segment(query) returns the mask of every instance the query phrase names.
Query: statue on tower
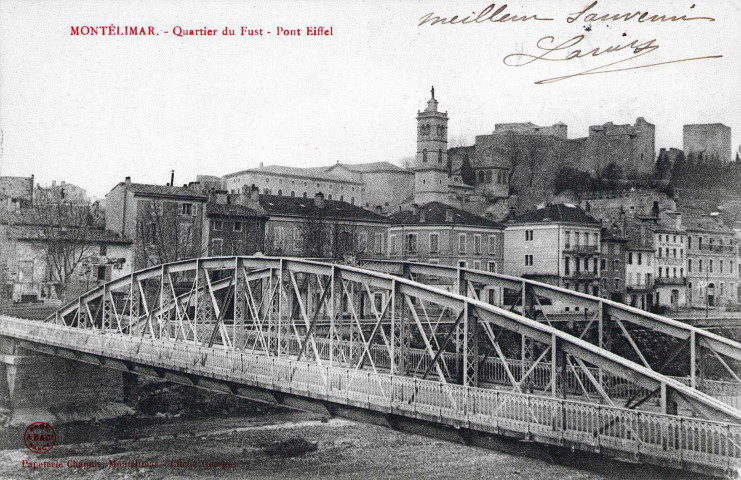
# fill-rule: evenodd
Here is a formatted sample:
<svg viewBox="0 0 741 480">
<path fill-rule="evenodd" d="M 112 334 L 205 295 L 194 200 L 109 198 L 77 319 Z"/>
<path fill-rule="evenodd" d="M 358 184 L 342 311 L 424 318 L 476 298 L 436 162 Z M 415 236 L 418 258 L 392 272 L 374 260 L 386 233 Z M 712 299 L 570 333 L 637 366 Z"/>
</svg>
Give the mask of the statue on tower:
<svg viewBox="0 0 741 480">
<path fill-rule="evenodd" d="M 431 89 L 431 95 L 432 99 L 435 99 L 434 88 L 434 86 L 432 86 Z"/>
</svg>

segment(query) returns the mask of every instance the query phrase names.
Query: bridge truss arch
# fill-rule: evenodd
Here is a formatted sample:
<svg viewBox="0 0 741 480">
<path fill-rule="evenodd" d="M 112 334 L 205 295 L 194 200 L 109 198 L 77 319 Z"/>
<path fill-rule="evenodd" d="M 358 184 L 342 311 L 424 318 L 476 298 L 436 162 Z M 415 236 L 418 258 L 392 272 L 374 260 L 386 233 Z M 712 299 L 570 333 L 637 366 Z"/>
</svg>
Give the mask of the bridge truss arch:
<svg viewBox="0 0 741 480">
<path fill-rule="evenodd" d="M 734 353 L 738 345 L 725 339 L 601 299 L 518 278 L 449 267 L 388 262 L 360 267 L 294 258 L 247 257 L 216 257 L 187 260 L 144 269 L 97 287 L 61 308 L 47 320 L 60 326 L 103 333 L 154 339 L 216 349 L 313 363 L 322 367 L 335 367 L 435 380 L 443 384 L 488 388 L 555 399 L 690 416 L 741 423 L 741 412 L 685 383 L 630 360 L 544 322 L 527 318 L 528 297 L 574 295 L 586 304 L 602 306 L 596 312 L 617 312 L 622 320 L 638 323 L 654 322 L 664 330 L 699 341 L 715 342 Z M 486 283 L 523 289 L 521 296 L 526 307 L 519 312 L 482 302 L 476 295 L 477 286 Z M 452 292 L 416 281 L 417 276 L 454 276 L 457 290 Z"/>
</svg>

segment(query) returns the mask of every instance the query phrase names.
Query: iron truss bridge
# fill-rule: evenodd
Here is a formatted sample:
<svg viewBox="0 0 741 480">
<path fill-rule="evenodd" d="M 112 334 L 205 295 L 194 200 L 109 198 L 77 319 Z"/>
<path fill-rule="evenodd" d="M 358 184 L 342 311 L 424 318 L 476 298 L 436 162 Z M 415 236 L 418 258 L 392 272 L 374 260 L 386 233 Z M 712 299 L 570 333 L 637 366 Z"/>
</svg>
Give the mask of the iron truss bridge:
<svg viewBox="0 0 741 480">
<path fill-rule="evenodd" d="M 321 408 L 334 414 L 351 411 L 393 423 L 412 421 L 447 428 L 469 441 L 482 435 L 501 435 L 605 455 L 609 457 L 722 475 L 741 466 L 741 412 L 728 401 L 741 392 L 738 370 L 741 354 L 739 343 L 692 326 L 608 300 L 525 279 L 461 268 L 403 262 L 367 262 L 359 267 L 293 258 L 245 257 L 218 257 L 187 260 L 144 269 L 97 287 L 57 311 L 44 322 L 0 316 L 0 335 L 16 339 L 23 348 L 113 368 L 298 408 Z M 580 307 L 580 320 L 557 329 L 547 306 L 560 303 Z M 660 365 L 651 365 L 646 354 L 659 336 L 677 347 Z M 727 371 L 730 381 L 711 381 L 700 374 L 703 361 L 710 359 Z M 662 369 L 686 364 L 685 375 L 667 376 Z M 618 341 L 614 333 L 631 354 L 622 356 L 610 351 Z M 495 290 L 496 306 L 478 297 Z"/>
</svg>

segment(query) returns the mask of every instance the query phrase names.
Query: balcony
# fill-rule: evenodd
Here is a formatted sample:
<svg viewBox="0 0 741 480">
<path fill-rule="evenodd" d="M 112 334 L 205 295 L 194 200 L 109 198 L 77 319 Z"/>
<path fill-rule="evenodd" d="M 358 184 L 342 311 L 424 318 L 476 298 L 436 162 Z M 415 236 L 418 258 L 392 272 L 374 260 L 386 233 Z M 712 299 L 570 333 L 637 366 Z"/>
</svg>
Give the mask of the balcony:
<svg viewBox="0 0 741 480">
<path fill-rule="evenodd" d="M 660 277 L 655 279 L 656 286 L 663 285 L 679 285 L 681 286 L 686 285 L 687 282 L 686 277 Z"/>
<path fill-rule="evenodd" d="M 582 255 L 593 255 L 599 253 L 599 246 L 583 245 L 568 245 L 564 247 L 564 252 L 577 254 Z"/>
<path fill-rule="evenodd" d="M 583 279 L 596 279 L 601 278 L 599 274 L 592 271 L 571 271 L 570 273 L 564 274 L 564 278 Z"/>
<path fill-rule="evenodd" d="M 736 250 L 736 245 L 722 245 L 708 244 L 699 245 L 699 250 L 703 252 L 709 252 L 730 254 L 734 254 Z"/>
<path fill-rule="evenodd" d="M 656 290 L 653 285 L 639 284 L 641 285 L 627 285 L 626 290 L 629 293 L 635 293 L 639 294 L 644 293 L 652 293 Z"/>
</svg>

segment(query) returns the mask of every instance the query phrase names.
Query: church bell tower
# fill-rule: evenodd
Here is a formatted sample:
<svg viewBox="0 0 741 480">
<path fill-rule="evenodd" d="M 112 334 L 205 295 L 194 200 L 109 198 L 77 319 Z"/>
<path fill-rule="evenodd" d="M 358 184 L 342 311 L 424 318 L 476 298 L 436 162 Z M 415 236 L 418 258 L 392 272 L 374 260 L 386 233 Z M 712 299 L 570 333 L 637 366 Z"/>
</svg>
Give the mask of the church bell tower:
<svg viewBox="0 0 741 480">
<path fill-rule="evenodd" d="M 415 204 L 424 204 L 435 201 L 445 203 L 448 198 L 447 149 L 447 125 L 448 119 L 447 112 L 438 112 L 438 102 L 435 98 L 434 87 L 431 88 L 431 97 L 427 103 L 427 108 L 423 111 L 418 111 L 417 120 L 417 151 L 413 169 L 415 173 Z"/>
</svg>

